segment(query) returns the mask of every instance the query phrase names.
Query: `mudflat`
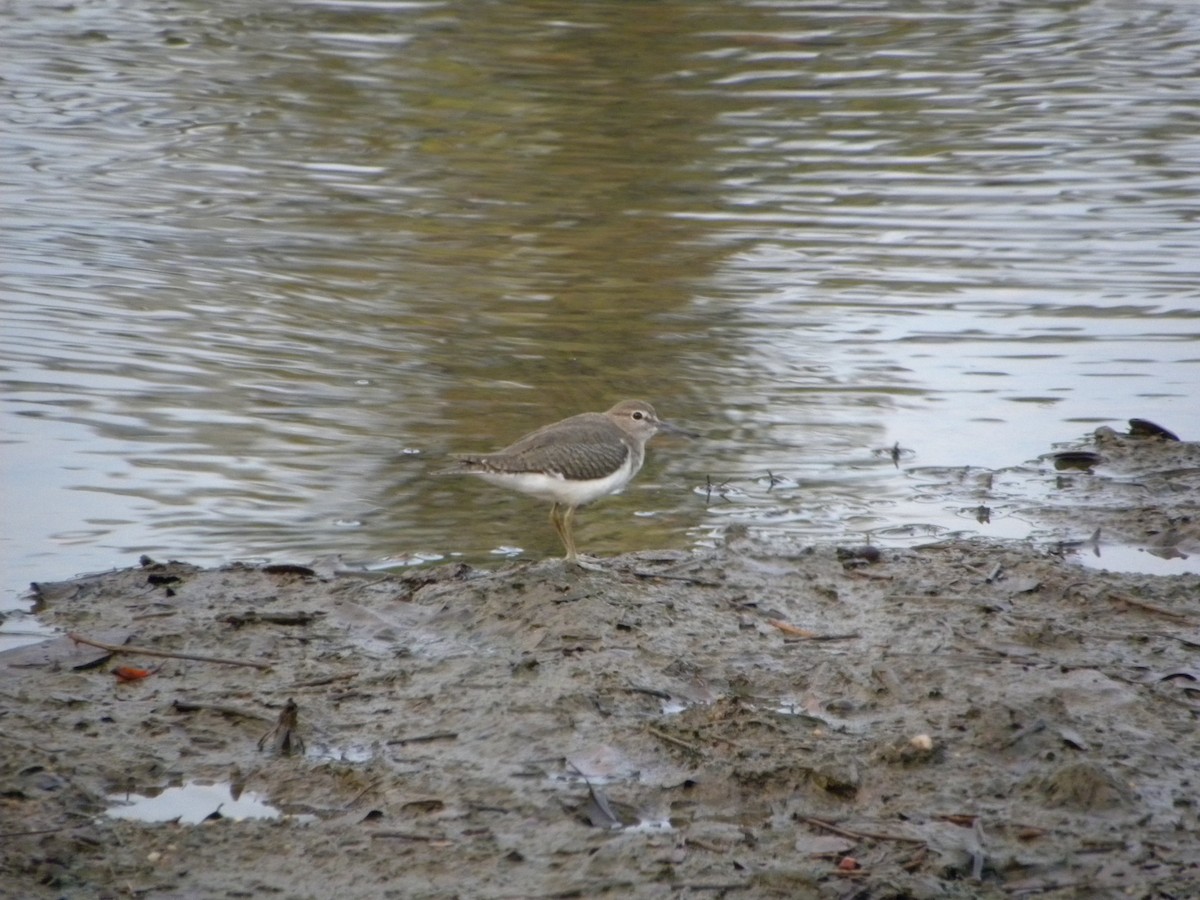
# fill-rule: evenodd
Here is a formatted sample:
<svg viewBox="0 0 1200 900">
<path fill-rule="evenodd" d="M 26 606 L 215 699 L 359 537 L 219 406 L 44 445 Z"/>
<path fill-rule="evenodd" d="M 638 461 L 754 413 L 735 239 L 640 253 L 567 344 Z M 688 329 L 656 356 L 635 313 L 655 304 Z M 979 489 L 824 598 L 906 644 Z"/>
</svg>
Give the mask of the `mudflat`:
<svg viewBox="0 0 1200 900">
<path fill-rule="evenodd" d="M 753 897 L 1200 897 L 1200 575 L 1119 574 L 1082 566 L 1063 545 L 954 538 L 907 549 L 799 544 L 732 530 L 717 548 L 611 557 L 592 572 L 551 560 L 481 569 L 457 563 L 386 574 L 285 565 L 210 568 L 148 560 L 123 570 L 35 586 L 41 619 L 72 635 L 0 655 L 0 895 L 17 897 L 582 898 Z M 1196 446 L 1102 436 L 1095 452 L 1137 469 L 1138 504 L 1079 503 L 1042 510 L 1152 543 L 1169 528 L 1172 553 L 1196 546 Z M 199 824 L 119 818 L 127 798 L 204 784 L 230 792 Z M 226 812 L 240 796 L 260 797 L 276 817 L 242 820 Z"/>
</svg>

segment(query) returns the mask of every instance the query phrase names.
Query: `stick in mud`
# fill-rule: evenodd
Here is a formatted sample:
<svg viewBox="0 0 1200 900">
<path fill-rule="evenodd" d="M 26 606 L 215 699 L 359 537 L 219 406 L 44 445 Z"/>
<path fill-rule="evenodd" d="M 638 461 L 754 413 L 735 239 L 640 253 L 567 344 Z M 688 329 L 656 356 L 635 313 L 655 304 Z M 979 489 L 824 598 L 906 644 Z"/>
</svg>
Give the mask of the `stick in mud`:
<svg viewBox="0 0 1200 900">
<path fill-rule="evenodd" d="M 189 653 L 165 651 L 129 645 L 114 645 L 91 639 L 76 633 L 68 633 L 67 638 L 79 644 L 84 644 L 115 653 L 122 653 L 205 662 L 220 664 L 252 667 L 264 670 L 272 668 L 270 664 L 254 661 L 225 658 Z"/>
</svg>

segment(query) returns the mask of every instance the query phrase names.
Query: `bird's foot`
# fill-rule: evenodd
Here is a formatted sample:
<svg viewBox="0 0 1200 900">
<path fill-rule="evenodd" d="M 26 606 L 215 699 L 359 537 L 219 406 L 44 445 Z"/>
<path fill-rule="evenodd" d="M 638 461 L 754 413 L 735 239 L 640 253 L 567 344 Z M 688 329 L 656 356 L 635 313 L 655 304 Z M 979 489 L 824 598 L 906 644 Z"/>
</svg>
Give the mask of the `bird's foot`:
<svg viewBox="0 0 1200 900">
<path fill-rule="evenodd" d="M 585 557 L 580 555 L 569 556 L 564 559 L 564 563 L 569 567 L 574 567 L 586 571 L 601 572 L 608 570 L 598 559 Z"/>
</svg>

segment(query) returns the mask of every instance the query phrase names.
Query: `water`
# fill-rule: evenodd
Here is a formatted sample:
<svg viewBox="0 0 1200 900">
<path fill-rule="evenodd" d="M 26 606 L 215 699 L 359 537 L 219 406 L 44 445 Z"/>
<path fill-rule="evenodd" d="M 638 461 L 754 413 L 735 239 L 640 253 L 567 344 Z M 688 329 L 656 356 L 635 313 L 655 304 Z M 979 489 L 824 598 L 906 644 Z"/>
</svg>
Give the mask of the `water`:
<svg viewBox="0 0 1200 900">
<path fill-rule="evenodd" d="M 26 583 L 134 563 L 139 553 L 206 563 L 248 558 L 299 561 L 334 553 L 362 563 L 560 552 L 540 506 L 484 485 L 431 476 L 448 450 L 494 449 L 547 420 L 639 395 L 704 436 L 695 442 L 656 438 L 646 469 L 625 494 L 579 514 L 576 536 L 590 552 L 702 544 L 733 521 L 784 531 L 804 540 L 926 526 L 1021 537 L 1020 525 L 999 515 L 990 526 L 918 497 L 928 467 L 1011 467 L 1102 425 L 1149 417 L 1191 440 L 1200 437 L 1200 140 L 1200 25 L 1189 2 L 987 3 L 625 2 L 309 2 L 289 4 L 13 0 L 0 33 L 5 227 L 0 265 L 0 394 L 3 398 L 3 605 L 13 606 Z M 881 448 L 909 449 L 898 468 Z"/>
<path fill-rule="evenodd" d="M 281 815 L 279 810 L 271 806 L 257 792 L 234 792 L 229 783 L 207 784 L 190 782 L 181 786 L 167 788 L 152 796 L 132 794 L 116 794 L 107 798 L 114 804 L 105 813 L 111 817 L 151 823 L 176 821 L 181 824 L 200 824 L 210 819 L 221 818 L 237 821 L 249 819 L 278 819 Z"/>
</svg>

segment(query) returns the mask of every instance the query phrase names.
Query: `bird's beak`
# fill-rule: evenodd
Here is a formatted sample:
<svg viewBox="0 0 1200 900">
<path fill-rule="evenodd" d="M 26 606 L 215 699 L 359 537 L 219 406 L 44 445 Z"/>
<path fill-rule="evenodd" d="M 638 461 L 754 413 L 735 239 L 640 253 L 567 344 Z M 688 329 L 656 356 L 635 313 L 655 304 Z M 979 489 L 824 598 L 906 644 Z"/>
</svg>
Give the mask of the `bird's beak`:
<svg viewBox="0 0 1200 900">
<path fill-rule="evenodd" d="M 663 433 L 674 434 L 694 439 L 700 437 L 698 433 L 690 431 L 666 421 L 659 420 L 658 425 L 658 430 Z"/>
</svg>

